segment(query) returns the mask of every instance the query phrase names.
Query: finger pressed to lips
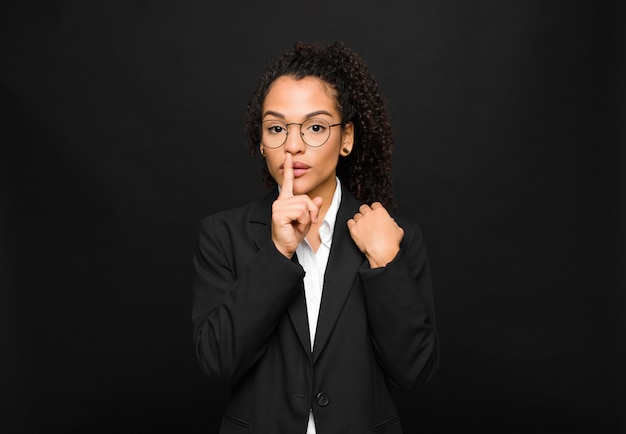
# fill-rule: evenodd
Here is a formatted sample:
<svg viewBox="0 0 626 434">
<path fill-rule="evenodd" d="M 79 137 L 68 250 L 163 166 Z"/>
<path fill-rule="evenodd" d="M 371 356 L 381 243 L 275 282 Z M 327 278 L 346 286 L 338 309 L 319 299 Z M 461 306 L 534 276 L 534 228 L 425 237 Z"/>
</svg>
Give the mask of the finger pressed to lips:
<svg viewBox="0 0 626 434">
<path fill-rule="evenodd" d="M 298 161 L 294 161 L 292 156 L 289 157 L 289 163 L 286 156 L 284 163 L 278 168 L 283 171 L 283 176 L 288 173 L 287 171 L 292 174 L 292 179 L 298 178 L 306 173 L 310 168 L 308 164 Z"/>
<path fill-rule="evenodd" d="M 289 197 L 293 196 L 293 182 L 294 176 L 293 167 L 293 163 L 291 154 L 287 153 L 283 165 L 283 180 L 281 188 L 280 197 Z"/>
</svg>

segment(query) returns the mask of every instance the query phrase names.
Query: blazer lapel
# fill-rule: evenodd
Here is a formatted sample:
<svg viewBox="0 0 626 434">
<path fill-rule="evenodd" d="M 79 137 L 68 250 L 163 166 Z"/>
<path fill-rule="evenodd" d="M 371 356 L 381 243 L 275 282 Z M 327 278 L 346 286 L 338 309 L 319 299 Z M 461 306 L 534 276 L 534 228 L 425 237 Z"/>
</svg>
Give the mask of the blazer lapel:
<svg viewBox="0 0 626 434">
<path fill-rule="evenodd" d="M 271 210 L 272 204 L 276 199 L 278 192 L 275 190 L 263 198 L 252 212 L 250 220 L 252 224 L 252 236 L 255 244 L 258 249 L 267 242 L 271 242 Z M 310 343 L 308 321 L 303 283 L 301 280 L 299 294 L 295 296 L 288 308 L 288 313 L 295 329 L 301 344 L 306 353 L 310 355 Z M 298 263 L 296 255 L 294 254 L 292 261 Z"/>
<path fill-rule="evenodd" d="M 271 237 L 271 209 L 273 201 L 277 198 L 277 190 L 274 190 L 269 193 L 258 202 L 256 204 L 250 215 L 251 228 L 253 240 L 257 249 L 260 249 L 262 245 L 266 243 Z"/>
<path fill-rule="evenodd" d="M 324 280 L 322 298 L 314 345 L 313 362 L 317 360 L 328 340 L 332 332 L 356 278 L 358 270 L 365 258 L 353 241 L 349 233 L 346 222 L 358 211 L 360 204 L 345 188 L 342 192 L 342 200 L 338 212 L 334 230 L 332 243 Z"/>
<path fill-rule="evenodd" d="M 288 308 L 288 312 L 301 344 L 309 357 L 311 353 L 310 334 L 309 329 L 305 298 L 304 285 L 301 280 L 299 294 L 294 297 Z"/>
</svg>

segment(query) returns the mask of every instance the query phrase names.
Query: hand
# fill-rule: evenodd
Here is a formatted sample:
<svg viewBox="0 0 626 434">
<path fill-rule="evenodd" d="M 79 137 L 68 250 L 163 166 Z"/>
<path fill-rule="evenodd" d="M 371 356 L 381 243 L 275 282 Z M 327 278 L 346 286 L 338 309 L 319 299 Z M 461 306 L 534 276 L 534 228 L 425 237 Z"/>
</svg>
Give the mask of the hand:
<svg viewBox="0 0 626 434">
<path fill-rule="evenodd" d="M 358 212 L 347 223 L 350 234 L 357 246 L 369 261 L 371 268 L 384 267 L 395 258 L 400 249 L 400 243 L 404 235 L 404 231 L 389 214 L 385 208 L 378 202 L 374 202 L 371 207 L 365 204 L 361 205 Z"/>
<path fill-rule="evenodd" d="M 293 182 L 294 178 L 292 154 L 286 153 L 285 160 L 283 164 L 283 181 L 280 194 L 272 207 L 272 240 L 279 251 L 288 258 L 291 258 L 297 247 L 307 234 L 310 228 L 312 223 L 317 223 L 320 208 L 322 204 L 322 197 L 317 197 L 311 200 L 306 194 L 300 195 L 293 195 Z"/>
</svg>

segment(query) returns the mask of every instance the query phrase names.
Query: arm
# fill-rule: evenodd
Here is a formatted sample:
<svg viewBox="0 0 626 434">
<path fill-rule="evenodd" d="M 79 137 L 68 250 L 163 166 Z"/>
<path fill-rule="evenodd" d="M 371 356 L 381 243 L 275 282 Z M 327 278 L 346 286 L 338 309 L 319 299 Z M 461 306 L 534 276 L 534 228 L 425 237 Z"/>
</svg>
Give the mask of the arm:
<svg viewBox="0 0 626 434">
<path fill-rule="evenodd" d="M 373 344 L 380 363 L 394 387 L 402 389 L 410 389 L 429 380 L 437 367 L 439 355 L 430 272 L 426 252 L 418 225 L 405 225 L 405 234 L 396 257 L 384 267 L 362 270 L 360 276 L 364 290 Z"/>
<path fill-rule="evenodd" d="M 283 172 L 282 189 L 272 208 L 271 234 L 257 252 L 243 232 L 249 223 L 245 218 L 237 223 L 233 222 L 232 216 L 207 218 L 199 237 L 198 249 L 194 258 L 195 275 L 194 286 L 194 336 L 197 352 L 202 368 L 210 377 L 227 384 L 235 383 L 264 353 L 269 338 L 295 295 L 302 292 L 304 271 L 301 266 L 291 261 L 296 248 L 309 231 L 312 222 L 316 221 L 322 199 L 293 194 L 293 169 L 291 155 L 286 153 Z"/>
<path fill-rule="evenodd" d="M 303 270 L 299 265 L 285 258 L 269 239 L 257 252 L 251 245 L 241 244 L 250 240 L 241 240 L 241 233 L 232 234 L 224 222 L 208 218 L 203 223 L 194 260 L 193 305 L 194 343 L 201 368 L 209 377 L 226 384 L 234 384 L 262 356 L 273 331 L 295 295 L 299 292 Z"/>
<path fill-rule="evenodd" d="M 364 290 L 373 345 L 380 363 L 392 384 L 398 388 L 409 389 L 418 384 L 426 382 L 432 375 L 438 363 L 438 341 L 435 324 L 431 279 L 427 256 L 419 228 L 416 224 L 400 227 L 380 203 L 375 203 L 370 207 L 364 204 L 347 224 L 352 238 L 368 260 L 371 268 L 360 272 L 360 277 Z"/>
</svg>

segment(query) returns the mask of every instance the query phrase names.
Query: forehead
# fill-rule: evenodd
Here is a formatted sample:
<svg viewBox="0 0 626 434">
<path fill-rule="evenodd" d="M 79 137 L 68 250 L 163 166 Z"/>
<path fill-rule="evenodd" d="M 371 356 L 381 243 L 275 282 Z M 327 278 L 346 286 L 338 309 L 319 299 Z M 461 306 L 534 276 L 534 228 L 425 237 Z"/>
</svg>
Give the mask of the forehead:
<svg viewBox="0 0 626 434">
<path fill-rule="evenodd" d="M 298 108 L 295 106 L 322 106 L 335 109 L 337 105 L 336 92 L 330 84 L 316 77 L 308 76 L 298 79 L 291 76 L 282 76 L 273 81 L 263 102 L 263 109 L 265 110 L 278 108 L 282 106 L 286 109 L 291 108 Z"/>
</svg>

